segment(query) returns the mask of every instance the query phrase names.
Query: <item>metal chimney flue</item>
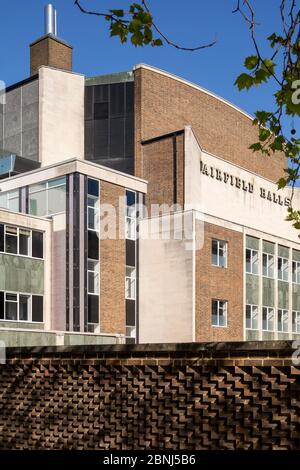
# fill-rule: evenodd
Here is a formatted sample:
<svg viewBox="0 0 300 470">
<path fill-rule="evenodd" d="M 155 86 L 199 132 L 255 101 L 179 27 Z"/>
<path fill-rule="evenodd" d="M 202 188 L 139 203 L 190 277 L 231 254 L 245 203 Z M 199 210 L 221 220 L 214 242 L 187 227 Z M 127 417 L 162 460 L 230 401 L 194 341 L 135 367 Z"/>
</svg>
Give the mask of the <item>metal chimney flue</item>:
<svg viewBox="0 0 300 470">
<path fill-rule="evenodd" d="M 57 36 L 57 12 L 53 5 L 49 4 L 45 6 L 45 33 L 46 35 L 51 34 Z"/>
</svg>

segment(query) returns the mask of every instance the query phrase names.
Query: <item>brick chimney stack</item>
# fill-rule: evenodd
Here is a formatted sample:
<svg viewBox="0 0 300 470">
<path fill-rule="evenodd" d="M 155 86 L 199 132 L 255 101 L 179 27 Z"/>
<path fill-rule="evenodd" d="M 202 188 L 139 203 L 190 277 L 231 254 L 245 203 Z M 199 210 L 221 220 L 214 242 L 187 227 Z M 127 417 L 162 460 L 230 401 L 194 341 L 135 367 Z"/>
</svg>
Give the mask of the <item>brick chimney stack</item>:
<svg viewBox="0 0 300 470">
<path fill-rule="evenodd" d="M 72 57 L 73 47 L 61 39 L 57 35 L 57 16 L 56 11 L 51 4 L 45 7 L 45 35 L 30 44 L 30 75 L 32 76 L 38 73 L 39 66 L 49 66 L 60 69 L 72 71 Z"/>
</svg>

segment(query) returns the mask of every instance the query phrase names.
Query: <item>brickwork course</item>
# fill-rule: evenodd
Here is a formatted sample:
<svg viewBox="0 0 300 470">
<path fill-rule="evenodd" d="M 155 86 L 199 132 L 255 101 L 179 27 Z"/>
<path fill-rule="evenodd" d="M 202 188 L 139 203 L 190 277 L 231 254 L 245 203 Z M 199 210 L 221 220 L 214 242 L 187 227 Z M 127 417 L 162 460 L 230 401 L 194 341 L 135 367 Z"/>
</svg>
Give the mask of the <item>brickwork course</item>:
<svg viewBox="0 0 300 470">
<path fill-rule="evenodd" d="M 276 342 L 244 343 L 206 343 L 167 345 L 135 345 L 8 349 L 6 364 L 0 365 L 0 449 L 75 449 L 98 450 L 140 450 L 173 449 L 177 450 L 274 449 L 300 449 L 300 366 L 294 366 L 291 359 L 294 350 L 291 342 Z"/>
<path fill-rule="evenodd" d="M 30 49 L 30 76 L 37 74 L 40 66 L 47 66 L 54 67 L 59 69 L 71 71 L 72 69 L 72 47 L 63 41 L 51 35 L 48 35 L 31 44 Z"/>
</svg>

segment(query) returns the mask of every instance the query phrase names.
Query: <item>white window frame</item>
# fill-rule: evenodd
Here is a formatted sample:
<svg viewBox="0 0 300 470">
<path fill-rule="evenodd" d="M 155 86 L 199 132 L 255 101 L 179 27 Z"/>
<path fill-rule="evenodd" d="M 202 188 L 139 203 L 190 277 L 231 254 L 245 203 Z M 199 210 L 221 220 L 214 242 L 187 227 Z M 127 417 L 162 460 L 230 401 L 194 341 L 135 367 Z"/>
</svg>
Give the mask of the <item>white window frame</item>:
<svg viewBox="0 0 300 470">
<path fill-rule="evenodd" d="M 3 253 L 10 256 L 15 256 L 29 258 L 41 260 L 44 260 L 44 250 L 43 252 L 43 256 L 42 258 L 38 258 L 34 256 L 32 256 L 32 233 L 35 232 L 42 233 L 43 237 L 43 244 L 44 242 L 44 232 L 40 231 L 41 230 L 30 229 L 26 227 L 21 227 L 15 226 L 11 224 L 2 224 L 4 228 L 4 251 L 0 251 L 0 253 Z M 7 227 L 11 227 L 17 230 L 17 234 L 15 235 L 11 235 L 17 237 L 17 253 L 12 253 L 7 251 L 6 248 L 6 231 Z M 28 231 L 29 233 L 29 241 L 28 239 L 29 246 L 28 253 L 27 255 L 23 254 L 20 253 L 20 231 L 23 231 L 21 230 Z"/>
<path fill-rule="evenodd" d="M 4 205 L 0 205 L 1 208 L 7 209 L 14 212 L 20 212 L 20 208 L 16 211 L 10 208 L 10 201 L 18 200 L 18 207 L 20 204 L 20 200 L 19 189 L 16 190 L 14 190 L 1 193 L 1 197 L 5 196 L 6 202 L 5 207 Z"/>
<path fill-rule="evenodd" d="M 289 331 L 289 311 L 286 309 L 277 309 L 276 328 L 277 332 L 282 333 L 288 333 Z M 287 329 L 279 329 L 279 318 L 281 315 L 281 321 L 282 325 L 286 324 L 287 325 Z M 284 316 L 286 318 L 286 322 L 284 324 L 283 320 Z"/>
<path fill-rule="evenodd" d="M 247 303 L 246 308 L 245 327 L 247 330 L 258 331 L 259 329 L 259 306 L 257 305 L 252 304 L 248 304 Z M 254 328 L 253 325 L 253 320 L 254 312 L 255 308 L 257 311 L 257 328 Z M 247 307 L 251 308 L 250 309 L 250 320 L 251 326 L 249 327 L 247 327 Z"/>
<path fill-rule="evenodd" d="M 100 271 L 99 260 L 89 259 L 87 261 L 87 291 L 89 295 L 99 295 L 100 293 Z M 97 291 L 95 292 L 90 292 L 89 289 L 89 276 L 91 273 L 94 277 L 94 283 L 95 281 L 95 276 L 98 277 L 98 280 L 96 280 Z M 89 269 L 89 263 L 94 263 L 95 266 L 96 264 L 96 269 L 93 270 Z"/>
<path fill-rule="evenodd" d="M 297 311 L 293 310 L 292 313 L 292 333 L 295 334 L 300 334 L 300 311 Z M 295 331 L 294 329 L 294 325 L 293 320 L 295 316 Z"/>
<path fill-rule="evenodd" d="M 214 327 L 222 328 L 226 328 L 227 327 L 228 319 L 228 301 L 226 300 L 216 299 L 212 299 L 211 306 L 212 311 L 211 312 L 211 325 Z M 213 302 L 217 302 L 217 324 L 213 324 Z M 220 325 L 220 311 L 222 311 L 224 315 L 223 315 L 225 319 L 225 323 L 224 325 Z"/>
<path fill-rule="evenodd" d="M 211 258 L 212 265 L 216 267 L 227 268 L 228 260 L 228 242 L 226 241 L 216 239 L 212 239 L 211 246 Z M 216 265 L 213 261 L 213 244 L 217 242 L 217 262 Z M 220 255 L 220 251 L 223 251 L 223 256 L 225 261 L 225 265 L 223 266 L 220 262 L 220 260 L 222 256 Z"/>
<path fill-rule="evenodd" d="M 30 195 L 39 193 L 44 192 L 46 193 L 46 215 L 40 217 L 51 217 L 58 214 L 65 213 L 66 209 L 65 210 L 54 213 L 49 214 L 49 190 L 51 190 L 55 188 L 65 187 L 66 189 L 66 179 L 65 175 L 60 177 L 52 178 L 52 179 L 33 184 L 29 186 L 28 193 L 29 215 L 33 215 L 30 211 Z M 64 178 L 64 183 L 62 183 L 55 185 L 51 185 L 51 182 L 62 179 Z M 35 190 L 33 189 L 32 191 L 32 187 L 36 186 L 39 184 L 45 184 L 44 188 L 40 188 Z M 50 182 L 50 187 L 49 185 Z"/>
<path fill-rule="evenodd" d="M 300 284 L 300 261 L 292 260 L 292 283 L 295 284 Z M 296 268 L 295 277 L 294 275 L 294 265 Z"/>
<path fill-rule="evenodd" d="M 271 279 L 274 279 L 275 273 L 275 258 L 274 254 L 263 252 L 262 255 L 262 273 L 263 277 Z M 267 273 L 264 272 L 264 259 L 267 259 L 267 268 L 266 266 Z M 270 259 L 272 259 L 273 263 L 273 272 L 271 276 L 270 272 L 272 268 L 272 263 L 270 266 Z"/>
<path fill-rule="evenodd" d="M 262 331 L 270 332 L 274 332 L 275 331 L 276 323 L 275 308 L 273 307 L 262 306 Z M 269 322 L 271 321 L 269 317 L 269 316 L 272 310 L 273 316 L 273 329 L 269 329 L 268 326 Z M 264 328 L 264 309 L 266 309 L 267 317 L 267 329 Z"/>
<path fill-rule="evenodd" d="M 136 267 L 130 266 L 126 266 L 125 271 L 125 299 L 128 300 L 136 300 Z M 128 282 L 133 282 L 133 289 L 134 295 L 132 296 L 128 296 L 128 293 L 127 295 L 128 289 L 127 288 Z M 131 270 L 132 273 L 134 273 L 133 276 L 128 276 L 127 272 L 129 271 L 127 270 Z M 132 290 L 131 285 L 129 291 L 130 293 Z"/>
<path fill-rule="evenodd" d="M 44 311 L 43 314 L 43 318 L 42 322 L 33 321 L 32 318 L 32 297 L 34 296 L 38 297 L 42 297 L 44 301 L 44 296 L 42 295 L 23 292 L 2 291 L 0 292 L 4 292 L 4 318 L 0 319 L 0 323 L 1 322 L 24 323 L 25 324 L 31 323 L 40 325 L 45 323 L 44 322 Z M 16 302 L 12 301 L 7 301 L 9 302 L 13 302 L 17 304 L 17 319 L 15 320 L 6 319 L 6 301 L 7 303 L 6 296 L 8 295 L 15 295 L 17 296 L 17 300 Z M 29 297 L 28 315 L 28 319 L 26 320 L 20 320 L 19 316 L 20 312 L 20 296 Z"/>
<path fill-rule="evenodd" d="M 277 279 L 285 282 L 289 282 L 289 259 L 284 257 L 278 256 L 277 263 Z M 284 280 L 283 275 L 285 271 L 287 274 L 287 279 L 285 279 Z M 287 269 L 283 270 L 282 268 L 284 265 L 285 263 L 287 267 Z M 281 260 L 281 268 L 279 271 L 279 260 Z"/>
<path fill-rule="evenodd" d="M 260 274 L 259 251 L 251 248 L 246 248 L 246 254 L 245 261 L 246 267 L 245 265 L 246 273 L 255 275 L 259 275 Z M 247 251 L 251 252 L 250 253 L 250 271 L 247 271 Z M 257 260 L 254 264 L 253 259 L 257 254 Z M 254 272 L 253 267 L 253 266 L 257 266 L 257 272 Z M 256 253 L 255 254 L 255 255 L 252 254 Z"/>
</svg>

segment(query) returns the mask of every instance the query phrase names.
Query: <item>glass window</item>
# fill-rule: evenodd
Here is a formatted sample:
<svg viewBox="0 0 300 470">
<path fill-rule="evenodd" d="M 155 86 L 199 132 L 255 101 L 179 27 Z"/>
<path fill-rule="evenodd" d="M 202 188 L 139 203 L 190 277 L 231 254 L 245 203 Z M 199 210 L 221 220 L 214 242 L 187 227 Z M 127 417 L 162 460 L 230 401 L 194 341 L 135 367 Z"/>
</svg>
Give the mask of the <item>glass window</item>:
<svg viewBox="0 0 300 470">
<path fill-rule="evenodd" d="M 280 309 L 278 310 L 277 319 L 277 331 L 280 332 L 288 332 L 288 310 L 284 310 Z"/>
<path fill-rule="evenodd" d="M 19 254 L 27 256 L 31 255 L 30 254 L 30 247 L 31 231 L 29 230 L 19 228 Z"/>
<path fill-rule="evenodd" d="M 59 213 L 65 212 L 66 208 L 66 177 L 60 177 L 41 183 L 29 186 L 29 213 L 33 215 L 42 216 L 50 216 Z"/>
<path fill-rule="evenodd" d="M 89 178 L 88 179 L 88 186 L 87 191 L 88 195 L 95 196 L 93 197 L 99 198 L 99 182 L 100 181 Z"/>
<path fill-rule="evenodd" d="M 227 326 L 227 301 L 221 300 L 212 300 L 212 325 L 214 326 L 223 327 Z"/>
<path fill-rule="evenodd" d="M 125 287 L 125 298 L 127 299 L 131 299 L 135 300 L 136 296 L 136 271 L 134 267 L 132 267 L 126 266 Z"/>
<path fill-rule="evenodd" d="M 89 230 L 88 231 L 88 258 L 91 259 L 98 260 L 99 258 L 99 240 L 97 232 Z"/>
<path fill-rule="evenodd" d="M 31 215 L 40 216 L 46 216 L 47 214 L 47 194 L 46 190 L 31 194 L 29 194 L 29 212 Z"/>
<path fill-rule="evenodd" d="M 4 304 L 5 306 L 4 299 L 4 292 L 2 291 L 0 291 L 0 319 L 4 319 Z"/>
<path fill-rule="evenodd" d="M 99 204 L 99 199 L 91 196 L 88 196 L 88 209 L 87 207 L 88 213 L 88 229 L 98 231 L 98 233 L 100 229 L 100 225 Z"/>
<path fill-rule="evenodd" d="M 135 240 L 136 238 L 136 219 L 132 217 L 128 217 L 127 215 L 126 220 L 126 239 Z"/>
<path fill-rule="evenodd" d="M 43 322 L 43 296 L 39 296 L 33 295 L 32 298 L 32 321 L 35 322 Z"/>
<path fill-rule="evenodd" d="M 288 280 L 289 260 L 285 258 L 279 257 L 278 258 L 278 278 L 279 280 L 288 281 Z"/>
<path fill-rule="evenodd" d="M 259 328 L 259 314 L 258 316 L 259 310 L 257 305 L 246 305 L 246 329 L 258 330 Z"/>
<path fill-rule="evenodd" d="M 18 252 L 18 232 L 17 227 L 7 226 L 5 228 L 5 252 L 8 253 L 17 254 Z"/>
<path fill-rule="evenodd" d="M 296 261 L 292 261 L 292 282 L 298 284 L 300 284 L 300 262 Z"/>
<path fill-rule="evenodd" d="M 274 331 L 274 308 L 270 307 L 263 307 L 263 330 L 266 331 Z"/>
<path fill-rule="evenodd" d="M 88 260 L 88 293 L 97 294 L 99 294 L 99 262 L 94 260 Z"/>
<path fill-rule="evenodd" d="M 28 295 L 21 295 L 20 293 L 19 298 L 19 320 L 22 321 L 28 321 L 29 319 L 30 304 L 29 306 L 30 299 L 30 296 Z"/>
<path fill-rule="evenodd" d="M 247 273 L 258 274 L 259 268 L 259 258 L 258 251 L 256 250 L 246 248 L 246 271 Z"/>
<path fill-rule="evenodd" d="M 0 207 L 11 210 L 12 211 L 19 212 L 19 190 L 13 190 L 15 191 L 10 191 L 3 193 L 0 194 Z"/>
<path fill-rule="evenodd" d="M 18 298 L 17 294 L 14 294 L 6 293 L 5 300 L 5 319 L 8 320 L 17 321 L 18 317 Z"/>
<path fill-rule="evenodd" d="M 66 190 L 65 185 L 61 185 L 63 186 L 56 187 L 52 187 L 48 189 L 47 194 L 48 203 L 47 214 L 49 216 L 63 212 L 65 212 L 66 208 Z"/>
<path fill-rule="evenodd" d="M 293 311 L 292 314 L 292 332 L 295 333 L 300 333 L 300 311 Z"/>
<path fill-rule="evenodd" d="M 212 265 L 226 268 L 227 266 L 227 242 L 218 240 L 212 240 Z"/>
<path fill-rule="evenodd" d="M 262 257 L 263 263 L 263 276 L 270 278 L 274 278 L 274 256 L 270 254 L 266 253 L 263 253 Z"/>
<path fill-rule="evenodd" d="M 4 244 L 5 237 L 4 234 L 4 224 L 0 224 L 0 251 L 3 252 L 5 251 Z"/>
<path fill-rule="evenodd" d="M 36 231 L 32 231 L 32 256 L 38 258 L 43 258 L 43 233 L 41 232 Z"/>
<path fill-rule="evenodd" d="M 97 324 L 99 323 L 99 296 L 95 295 L 88 295 L 88 323 Z"/>
</svg>

